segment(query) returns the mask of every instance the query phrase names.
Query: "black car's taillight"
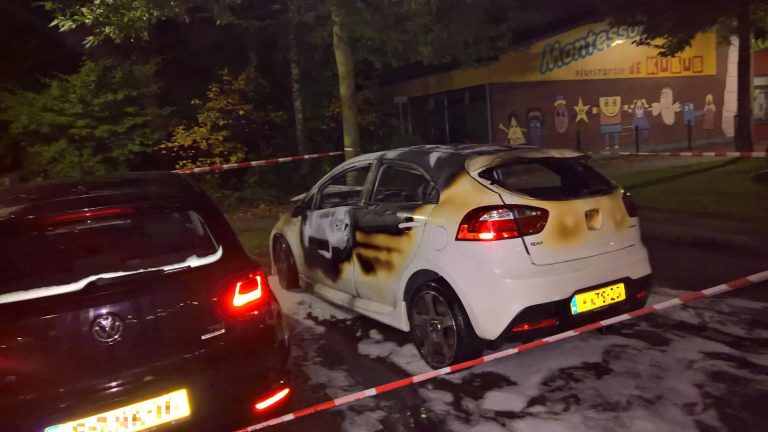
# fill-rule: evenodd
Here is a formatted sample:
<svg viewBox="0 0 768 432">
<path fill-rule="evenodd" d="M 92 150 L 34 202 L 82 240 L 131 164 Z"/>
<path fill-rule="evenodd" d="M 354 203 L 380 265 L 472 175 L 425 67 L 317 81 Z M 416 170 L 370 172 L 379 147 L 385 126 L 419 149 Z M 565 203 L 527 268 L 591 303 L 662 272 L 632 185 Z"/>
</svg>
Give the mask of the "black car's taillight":
<svg viewBox="0 0 768 432">
<path fill-rule="evenodd" d="M 508 206 L 490 206 L 480 207 L 472 210 L 465 215 L 460 223 L 456 239 L 468 241 L 490 241 L 514 238 L 541 233 L 544 229 L 548 220 L 549 212 L 545 209 L 529 206 L 512 205 Z"/>
<path fill-rule="evenodd" d="M 227 318 L 236 319 L 247 319 L 255 316 L 269 304 L 271 293 L 266 275 L 261 271 L 256 271 L 230 281 L 218 298 L 219 307 L 221 311 Z"/>
<path fill-rule="evenodd" d="M 622 198 L 624 206 L 630 218 L 631 217 L 638 217 L 638 210 L 637 206 L 632 197 L 630 193 L 625 191 L 623 194 Z"/>
</svg>

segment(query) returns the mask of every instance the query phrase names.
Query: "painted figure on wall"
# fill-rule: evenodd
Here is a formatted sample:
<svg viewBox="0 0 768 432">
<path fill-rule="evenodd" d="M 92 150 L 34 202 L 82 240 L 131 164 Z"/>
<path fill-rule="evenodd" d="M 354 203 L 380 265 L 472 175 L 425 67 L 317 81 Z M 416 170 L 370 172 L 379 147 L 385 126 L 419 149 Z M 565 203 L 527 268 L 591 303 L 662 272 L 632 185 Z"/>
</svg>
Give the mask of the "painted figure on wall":
<svg viewBox="0 0 768 432">
<path fill-rule="evenodd" d="M 509 126 L 507 127 L 502 124 L 499 125 L 499 128 L 503 130 L 507 133 L 507 144 L 512 145 L 522 145 L 526 144 L 525 134 L 524 136 L 525 129 L 521 128 L 518 121 L 515 113 L 510 113 L 508 122 Z"/>
<path fill-rule="evenodd" d="M 766 117 L 767 111 L 768 105 L 767 107 L 768 102 L 766 98 L 766 94 L 765 90 L 755 90 L 755 94 L 753 108 L 753 118 L 758 119 L 764 120 Z"/>
<path fill-rule="evenodd" d="M 714 103 L 714 99 L 712 94 L 707 94 L 705 98 L 705 105 L 703 111 L 704 120 L 703 121 L 703 130 L 715 130 L 715 115 L 717 110 Z"/>
<path fill-rule="evenodd" d="M 554 103 L 554 119 L 555 129 L 559 134 L 563 134 L 567 131 L 569 123 L 569 116 L 566 104 L 566 101 L 563 96 L 557 96 L 557 97 Z"/>
<path fill-rule="evenodd" d="M 636 128 L 642 138 L 647 141 L 650 133 L 649 118 L 648 120 L 649 107 L 645 99 L 637 99 L 633 101 L 628 110 L 631 113 L 633 132 Z"/>
<path fill-rule="evenodd" d="M 613 141 L 613 148 L 618 149 L 619 145 L 620 134 L 622 129 L 621 118 L 621 96 L 613 96 L 611 97 L 599 97 L 600 126 L 600 130 L 604 137 L 604 145 L 606 150 L 610 149 L 611 141 Z"/>
<path fill-rule="evenodd" d="M 579 97 L 578 104 L 573 107 L 576 113 L 575 122 L 583 121 L 586 123 L 590 123 L 587 115 L 591 106 L 589 105 L 584 105 L 581 97 Z"/>
<path fill-rule="evenodd" d="M 681 110 L 681 106 L 679 102 L 674 102 L 674 94 L 672 88 L 668 87 L 665 87 L 661 90 L 659 102 L 654 102 L 652 105 L 652 112 L 654 116 L 661 115 L 664 124 L 669 125 L 674 125 L 675 121 L 675 114 Z"/>
<path fill-rule="evenodd" d="M 542 111 L 539 109 L 529 109 L 527 116 L 528 122 L 529 144 L 538 147 L 542 147 L 542 136 L 543 122 L 544 120 Z"/>
<path fill-rule="evenodd" d="M 684 120 L 684 124 L 688 126 L 689 122 L 691 126 L 695 125 L 696 121 L 697 113 L 695 109 L 695 106 L 693 102 L 682 102 L 682 108 Z"/>
<path fill-rule="evenodd" d="M 645 99 L 638 99 L 634 100 L 630 108 L 632 115 L 632 121 L 633 119 L 632 127 L 641 130 L 650 130 L 648 118 L 649 107 Z"/>
</svg>

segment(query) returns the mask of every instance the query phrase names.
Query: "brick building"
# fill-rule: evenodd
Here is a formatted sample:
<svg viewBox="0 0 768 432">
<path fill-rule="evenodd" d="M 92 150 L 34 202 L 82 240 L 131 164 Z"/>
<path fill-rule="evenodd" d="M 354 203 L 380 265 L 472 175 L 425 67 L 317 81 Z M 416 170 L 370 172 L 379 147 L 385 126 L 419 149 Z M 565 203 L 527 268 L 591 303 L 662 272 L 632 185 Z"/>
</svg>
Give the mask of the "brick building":
<svg viewBox="0 0 768 432">
<path fill-rule="evenodd" d="M 661 58 L 656 49 L 636 46 L 632 42 L 641 33 L 638 27 L 609 27 L 606 22 L 583 25 L 533 42 L 527 46 L 500 56 L 497 60 L 477 67 L 457 69 L 421 77 L 392 85 L 388 89 L 401 106 L 406 130 L 428 143 L 524 143 L 549 147 L 579 148 L 584 151 L 619 148 L 629 150 L 638 142 L 645 148 L 684 145 L 689 133 L 696 144 L 721 141 L 733 136 L 736 105 L 737 47 L 719 45 L 715 32 L 700 33 L 688 49 L 673 58 Z"/>
</svg>

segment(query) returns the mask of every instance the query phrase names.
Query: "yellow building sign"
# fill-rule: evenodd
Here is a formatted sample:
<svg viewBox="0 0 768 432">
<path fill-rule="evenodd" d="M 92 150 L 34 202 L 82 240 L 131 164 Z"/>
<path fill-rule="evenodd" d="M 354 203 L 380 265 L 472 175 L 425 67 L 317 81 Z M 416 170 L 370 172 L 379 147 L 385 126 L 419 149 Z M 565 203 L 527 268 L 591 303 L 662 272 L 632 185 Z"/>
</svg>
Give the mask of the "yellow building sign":
<svg viewBox="0 0 768 432">
<path fill-rule="evenodd" d="M 606 23 L 597 23 L 584 26 L 538 42 L 524 50 L 510 52 L 501 56 L 498 61 L 482 67 L 461 69 L 416 79 L 396 86 L 398 94 L 412 97 L 489 83 L 609 79 L 716 75 L 716 36 L 714 32 L 701 33 L 692 41 L 692 46 L 674 57 L 666 58 L 658 56 L 659 50 L 648 47 L 639 47 L 631 43 L 640 36 L 641 28 L 628 26 L 611 27 Z"/>
</svg>

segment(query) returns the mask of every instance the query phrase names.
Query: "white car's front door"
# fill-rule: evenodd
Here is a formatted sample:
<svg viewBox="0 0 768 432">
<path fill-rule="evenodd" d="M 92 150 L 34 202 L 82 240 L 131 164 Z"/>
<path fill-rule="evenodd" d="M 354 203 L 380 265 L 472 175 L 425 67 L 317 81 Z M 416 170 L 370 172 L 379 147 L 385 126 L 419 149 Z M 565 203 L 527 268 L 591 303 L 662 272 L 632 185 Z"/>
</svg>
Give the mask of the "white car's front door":
<svg viewBox="0 0 768 432">
<path fill-rule="evenodd" d="M 307 275 L 309 279 L 326 287 L 352 295 L 356 295 L 354 280 L 355 269 L 352 261 L 355 237 L 352 217 L 353 211 L 361 205 L 371 166 L 371 163 L 351 167 L 333 176 L 319 187 L 313 205 L 302 219 L 301 226 L 301 238 Z"/>
</svg>

